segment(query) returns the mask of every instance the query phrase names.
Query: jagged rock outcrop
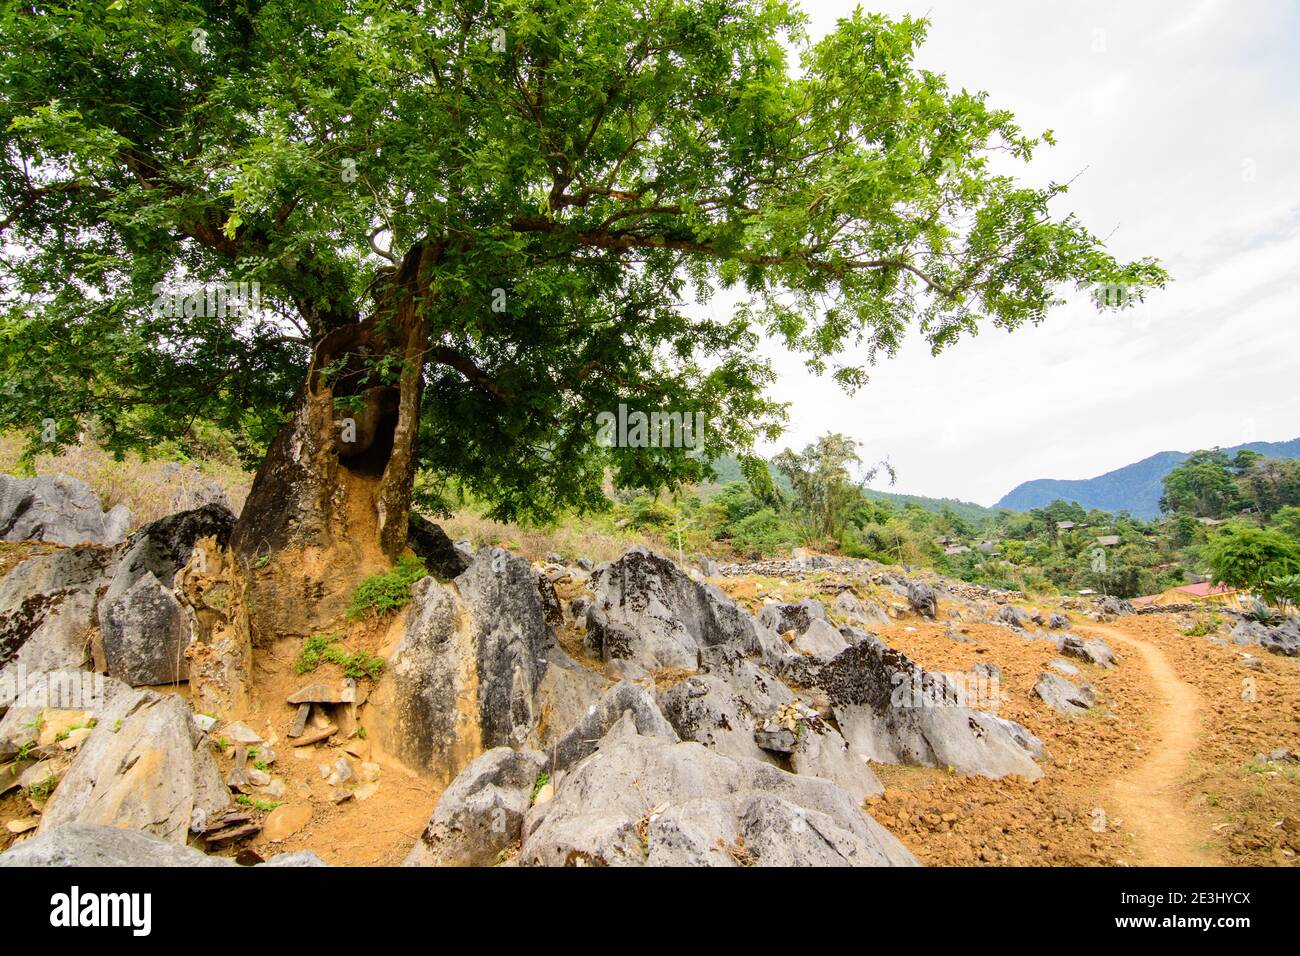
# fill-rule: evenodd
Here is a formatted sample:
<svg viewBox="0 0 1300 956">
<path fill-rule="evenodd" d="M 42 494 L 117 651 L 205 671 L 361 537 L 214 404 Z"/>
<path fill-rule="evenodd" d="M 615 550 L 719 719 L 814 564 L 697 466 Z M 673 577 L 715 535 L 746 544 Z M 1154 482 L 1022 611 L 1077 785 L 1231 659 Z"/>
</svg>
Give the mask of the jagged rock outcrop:
<svg viewBox="0 0 1300 956">
<path fill-rule="evenodd" d="M 1283 656 L 1300 656 L 1300 619 L 1289 618 L 1279 624 L 1271 626 L 1245 619 L 1230 631 L 1233 643 L 1241 645 L 1257 645 L 1273 653 Z"/>
<path fill-rule="evenodd" d="M 495 863 L 502 851 L 519 842 L 524 816 L 531 805 L 534 788 L 547 763 L 547 757 L 540 752 L 499 747 L 487 751 L 465 767 L 441 796 L 424 830 L 404 862 L 405 866 L 488 866 Z"/>
<path fill-rule="evenodd" d="M 79 671 L 89 665 L 88 635 L 95 622 L 95 608 L 101 591 L 107 587 L 116 555 L 112 549 L 89 547 L 64 549 L 34 556 L 16 566 L 0 583 L 0 707 L 8 706 L 36 675 Z"/>
<path fill-rule="evenodd" d="M 440 578 L 450 580 L 460 575 L 472 564 L 474 556 L 454 544 L 442 528 L 413 512 L 410 517 L 407 544 L 416 555 L 421 558 L 429 572 Z"/>
<path fill-rule="evenodd" d="M 547 753 L 549 764 L 559 770 L 566 770 L 595 751 L 599 742 L 617 721 L 625 716 L 630 719 L 639 734 L 659 737 L 676 742 L 679 738 L 677 732 L 665 717 L 648 691 L 638 685 L 628 682 L 620 682 L 610 689 L 583 714 L 582 718 L 551 746 Z"/>
<path fill-rule="evenodd" d="M 626 659 L 648 670 L 666 666 L 695 670 L 701 649 L 724 644 L 734 646 L 748 655 L 775 660 L 792 654 L 782 640 L 729 599 L 717 586 L 695 582 L 670 561 L 639 546 L 628 551 L 621 559 L 597 566 L 590 581 L 596 599 L 587 616 L 587 645 L 603 660 Z"/>
<path fill-rule="evenodd" d="M 384 715 L 373 722 L 380 746 L 415 770 L 447 781 L 486 748 L 523 743 L 534 729 L 538 713 L 537 690 L 544 670 L 543 655 L 549 636 L 536 580 L 529 562 L 498 548 L 481 548 L 470 568 L 455 579 L 453 588 L 428 577 L 414 585 L 402 636 L 390 655 L 385 674 L 372 696 L 372 712 Z"/>
<path fill-rule="evenodd" d="M 172 843 L 185 844 L 192 821 L 215 813 L 230 804 L 230 797 L 207 744 L 192 723 L 190 707 L 180 697 L 142 690 L 117 696 L 105 711 L 43 809 L 39 832 L 43 833 L 74 822 L 118 826 L 147 831 Z"/>
<path fill-rule="evenodd" d="M 826 619 L 818 618 L 813 620 L 805 631 L 796 635 L 791 645 L 798 653 L 829 659 L 846 649 L 850 643 L 840 631 Z"/>
<path fill-rule="evenodd" d="M 171 683 L 187 678 L 188 670 L 185 650 L 191 639 L 189 617 L 173 589 L 177 572 L 188 564 L 197 542 L 210 537 L 220 548 L 228 541 L 235 519 L 230 510 L 216 503 L 193 510 L 174 514 L 149 524 L 131 537 L 98 609 L 103 650 L 109 673 L 135 686 Z"/>
<path fill-rule="evenodd" d="M 62 475 L 21 478 L 0 474 L 0 540 L 9 541 L 39 540 L 66 545 L 115 545 L 123 539 L 132 522 L 131 511 L 121 504 L 105 512 L 99 498 L 85 482 Z"/>
<path fill-rule="evenodd" d="M 826 692 L 841 733 L 853 748 L 871 761 L 945 767 L 995 778 L 1013 774 L 1036 780 L 1043 774 L 1034 759 L 1044 754 L 1042 743 L 1020 724 L 968 708 L 943 675 L 926 672 L 900 652 L 888 648 L 876 638 L 864 635 L 858 642 L 826 664 L 806 658 L 781 672 L 792 685 L 818 687 Z"/>
<path fill-rule="evenodd" d="M 618 720 L 600 742 L 598 750 L 563 777 L 552 800 L 531 809 L 525 819 L 519 862 L 523 865 L 651 865 L 686 866 L 733 865 L 814 866 L 915 865 L 915 859 L 892 835 L 868 816 L 845 790 L 819 778 L 796 776 L 763 762 L 725 757 L 696 743 L 638 734 L 635 720 L 629 715 Z"/>
<path fill-rule="evenodd" d="M 1086 713 L 1096 702 L 1092 687 L 1087 684 L 1077 685 L 1057 674 L 1046 672 L 1041 672 L 1032 689 L 1032 694 L 1040 698 L 1052 709 L 1069 716 L 1078 716 Z"/>
</svg>

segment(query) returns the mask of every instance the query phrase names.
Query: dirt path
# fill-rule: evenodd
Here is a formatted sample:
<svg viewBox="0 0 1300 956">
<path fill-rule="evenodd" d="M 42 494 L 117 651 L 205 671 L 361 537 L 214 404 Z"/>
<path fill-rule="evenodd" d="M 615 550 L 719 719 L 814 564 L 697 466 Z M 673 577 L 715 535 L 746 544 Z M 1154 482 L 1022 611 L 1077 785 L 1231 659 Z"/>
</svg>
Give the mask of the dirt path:
<svg viewBox="0 0 1300 956">
<path fill-rule="evenodd" d="M 1145 759 L 1134 770 L 1112 780 L 1104 795 L 1111 818 L 1136 837 L 1140 862 L 1147 865 L 1202 866 L 1219 863 L 1206 844 L 1206 835 L 1189 812 L 1177 789 L 1187 773 L 1189 759 L 1198 742 L 1202 705 L 1196 690 L 1180 679 L 1164 653 L 1153 644 L 1104 625 L 1090 625 L 1085 629 L 1113 641 L 1117 650 L 1128 649 L 1127 660 L 1145 668 L 1160 704 L 1152 714 L 1152 740 Z"/>
</svg>

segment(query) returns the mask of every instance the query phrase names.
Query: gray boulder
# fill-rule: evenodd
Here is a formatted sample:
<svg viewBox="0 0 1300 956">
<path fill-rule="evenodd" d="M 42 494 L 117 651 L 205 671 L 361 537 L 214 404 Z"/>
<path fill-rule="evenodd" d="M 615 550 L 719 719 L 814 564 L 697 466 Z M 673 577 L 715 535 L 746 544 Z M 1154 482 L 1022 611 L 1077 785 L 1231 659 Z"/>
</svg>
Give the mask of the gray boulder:
<svg viewBox="0 0 1300 956">
<path fill-rule="evenodd" d="M 528 561 L 498 548 L 482 548 L 469 568 L 450 587 L 428 577 L 414 585 L 402 635 L 372 696 L 373 728 L 383 748 L 413 769 L 448 781 L 485 748 L 522 744 L 536 728 L 538 706 L 537 691 L 544 667 L 543 652 L 550 637 L 535 575 Z M 464 700 L 470 700 L 470 714 L 464 714 Z"/>
<path fill-rule="evenodd" d="M 1050 614 L 1048 621 L 1048 627 L 1051 629 L 1064 629 L 1069 627 L 1071 622 L 1068 616 L 1054 612 Z"/>
<path fill-rule="evenodd" d="M 997 620 L 1017 629 L 1024 629 L 1029 621 L 1029 616 L 1020 608 L 1011 604 L 1003 604 L 997 612 Z"/>
<path fill-rule="evenodd" d="M 1107 644 L 1099 639 L 1091 638 L 1082 638 L 1072 634 L 1062 635 L 1061 651 L 1064 655 L 1086 661 L 1107 668 L 1113 667 L 1117 662 L 1113 653 Z"/>
<path fill-rule="evenodd" d="M 408 544 L 413 552 L 422 559 L 429 572 L 442 579 L 453 579 L 466 571 L 474 558 L 455 545 L 440 526 L 413 512 L 410 516 L 408 536 Z"/>
<path fill-rule="evenodd" d="M 45 673 L 80 671 L 89 664 L 88 635 L 95 622 L 95 607 L 99 594 L 107 585 L 116 554 L 110 549 L 88 547 L 63 549 L 29 558 L 13 568 L 0 585 L 0 707 L 10 704 L 28 678 Z"/>
<path fill-rule="evenodd" d="M 937 615 L 937 596 L 933 587 L 922 582 L 908 582 L 906 596 L 912 608 L 918 613 L 927 618 L 934 619 Z"/>
<path fill-rule="evenodd" d="M 197 541 L 211 537 L 220 548 L 227 544 L 235 519 L 230 510 L 216 503 L 173 515 L 151 523 L 132 536 L 98 609 L 105 659 L 110 674 L 135 686 L 175 683 L 189 676 L 184 652 L 191 639 L 189 620 L 173 589 L 176 573 L 190 562 Z"/>
<path fill-rule="evenodd" d="M 776 634 L 763 627 L 715 586 L 694 581 L 669 560 L 637 546 L 617 561 L 598 566 L 590 579 L 596 602 L 587 617 L 587 645 L 603 660 L 628 659 L 646 669 L 677 667 L 694 670 L 702 648 L 726 644 L 735 646 L 747 654 L 773 661 L 791 653 Z"/>
<path fill-rule="evenodd" d="M 826 664 L 808 663 L 781 672 L 795 686 L 815 686 L 826 693 L 840 731 L 852 747 L 871 761 L 945 767 L 995 778 L 1013 774 L 1036 780 L 1043 775 L 1034 758 L 1045 754 L 1040 741 L 1021 725 L 969 708 L 944 675 L 926 672 L 900 652 L 888 648 L 875 637 L 866 637 Z"/>
<path fill-rule="evenodd" d="M 66 545 L 88 544 L 113 545 L 121 541 L 131 523 L 130 511 L 122 504 L 105 513 L 98 497 L 87 483 L 63 475 L 20 478 L 0 474 L 0 540 L 9 541 L 39 540 Z"/>
<path fill-rule="evenodd" d="M 570 771 L 557 787 L 554 799 L 531 810 L 525 820 L 520 864 L 561 866 L 608 865 L 721 866 L 746 865 L 807 866 L 916 865 L 915 859 L 888 831 L 872 820 L 846 791 L 822 779 L 793 775 L 763 762 L 725 757 L 693 742 L 675 742 L 660 736 L 640 736 L 630 715 L 617 721 L 600 743 L 599 750 Z"/>
<path fill-rule="evenodd" d="M 835 656 L 849 646 L 849 642 L 837 628 L 824 618 L 815 618 L 804 632 L 797 634 L 792 644 L 793 648 L 800 653 L 829 659 Z"/>
<path fill-rule="evenodd" d="M 185 844 L 192 820 L 209 816 L 229 805 L 230 797 L 206 742 L 193 725 L 189 707 L 180 697 L 143 690 L 114 697 L 43 809 L 39 831 L 43 833 L 71 823 L 91 823 L 145 830 L 173 843 Z"/>
<path fill-rule="evenodd" d="M 1041 699 L 1052 709 L 1069 716 L 1078 716 L 1086 713 L 1096 702 L 1093 690 L 1089 684 L 1077 685 L 1057 674 L 1042 671 L 1030 692 Z"/>
<path fill-rule="evenodd" d="M 781 635 L 792 630 L 799 634 L 804 634 L 815 620 L 828 621 L 827 614 L 821 602 L 812 598 L 796 603 L 773 603 L 765 605 L 760 611 L 758 617 L 759 623 Z"/>
<path fill-rule="evenodd" d="M 851 593 L 846 591 L 841 593 L 836 597 L 833 608 L 836 612 L 844 616 L 850 623 L 870 627 L 887 627 L 892 623 L 887 614 L 881 606 L 873 601 L 864 602 Z"/>
<path fill-rule="evenodd" d="M 558 770 L 565 770 L 595 751 L 598 744 L 615 722 L 627 715 L 639 735 L 656 736 L 674 742 L 679 740 L 677 732 L 661 711 L 650 693 L 640 686 L 627 682 L 620 682 L 608 690 L 601 699 L 590 707 L 573 727 L 553 744 L 547 753 L 551 764 Z"/>
<path fill-rule="evenodd" d="M 85 822 L 72 822 L 53 830 L 41 832 L 36 836 L 12 847 L 0 855 L 0 866 L 23 867 L 223 867 L 238 865 L 233 858 L 210 856 L 202 851 L 140 830 Z"/>
<path fill-rule="evenodd" d="M 547 757 L 540 752 L 499 747 L 486 752 L 463 769 L 440 798 L 427 825 L 403 865 L 408 866 L 488 866 L 494 864 L 503 851 L 520 840 L 523 819 L 531 804 L 533 791 L 540 775 L 547 767 Z"/>
</svg>

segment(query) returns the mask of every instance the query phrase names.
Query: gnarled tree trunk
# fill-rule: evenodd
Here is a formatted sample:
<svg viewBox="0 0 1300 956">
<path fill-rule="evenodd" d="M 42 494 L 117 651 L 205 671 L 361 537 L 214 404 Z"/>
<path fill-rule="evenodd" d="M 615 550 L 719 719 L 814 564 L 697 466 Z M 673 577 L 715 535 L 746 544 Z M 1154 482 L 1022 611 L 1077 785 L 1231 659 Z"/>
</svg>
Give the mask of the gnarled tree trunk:
<svg viewBox="0 0 1300 956">
<path fill-rule="evenodd" d="M 260 644 L 281 635 L 300 635 L 319 630 L 340 616 L 362 576 L 387 568 L 405 547 L 415 467 L 423 363 L 429 334 L 422 296 L 428 281 L 424 273 L 437 253 L 421 245 L 384 279 L 373 316 L 329 332 L 316 344 L 303 386 L 295 398 L 292 415 L 270 446 L 233 533 L 230 545 L 251 642 Z M 375 362 L 400 357 L 400 374 L 395 382 L 377 383 Z"/>
</svg>

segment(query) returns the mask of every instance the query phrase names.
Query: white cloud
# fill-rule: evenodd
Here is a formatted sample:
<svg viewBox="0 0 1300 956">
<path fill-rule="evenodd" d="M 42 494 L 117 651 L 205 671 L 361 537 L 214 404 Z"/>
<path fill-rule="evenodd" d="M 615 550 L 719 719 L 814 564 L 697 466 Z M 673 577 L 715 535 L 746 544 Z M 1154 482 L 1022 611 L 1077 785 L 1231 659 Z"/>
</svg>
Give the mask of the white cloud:
<svg viewBox="0 0 1300 956">
<path fill-rule="evenodd" d="M 773 395 L 792 402 L 790 430 L 778 447 L 801 444 L 830 429 L 862 440 L 872 458 L 888 454 L 899 473 L 898 490 L 992 502 L 1024 479 L 1089 477 L 1165 449 L 1300 436 L 1300 401 L 1294 368 L 1300 351 L 1300 183 L 1300 9 L 1284 0 L 1256 0 L 1247 11 L 1209 2 L 1049 4 L 1025 0 L 973 4 L 956 0 L 885 0 L 869 6 L 891 15 L 929 15 L 933 25 L 918 64 L 946 74 L 952 86 L 987 90 L 994 105 L 1012 109 L 1026 131 L 1054 128 L 1059 143 L 1021 173 L 1034 182 L 1078 178 L 1058 210 L 1076 212 L 1121 257 L 1157 255 L 1177 280 L 1136 312 L 1100 315 L 1081 300 L 1061 308 L 1042 326 L 1008 334 L 990 328 L 934 359 L 916 337 L 874 371 L 871 384 L 854 398 L 805 372 L 799 357 L 768 348 L 780 376 Z M 855 0 L 805 2 L 817 35 L 851 12 Z"/>
</svg>

